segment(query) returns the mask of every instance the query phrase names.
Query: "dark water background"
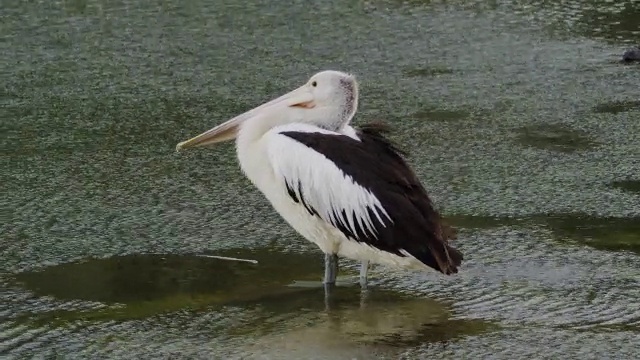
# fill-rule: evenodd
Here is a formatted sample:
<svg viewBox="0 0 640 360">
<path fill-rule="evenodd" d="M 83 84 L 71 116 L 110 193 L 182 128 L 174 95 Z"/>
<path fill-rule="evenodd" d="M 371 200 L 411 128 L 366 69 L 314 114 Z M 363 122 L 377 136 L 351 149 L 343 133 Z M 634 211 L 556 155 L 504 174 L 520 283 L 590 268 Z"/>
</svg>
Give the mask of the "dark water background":
<svg viewBox="0 0 640 360">
<path fill-rule="evenodd" d="M 276 359 L 419 358 L 631 358 L 640 356 L 640 65 L 619 64 L 623 50 L 640 43 L 640 4 L 636 1 L 324 1 L 102 1 L 98 0 L 38 1 L 5 0 L 0 11 L 0 210 L 0 356 L 4 358 L 272 358 Z M 356 124 L 381 119 L 397 128 L 392 138 L 412 153 L 410 160 L 444 214 L 460 231 L 457 243 L 468 259 L 457 277 L 373 268 L 372 291 L 362 294 L 358 287 L 340 287 L 328 306 L 320 289 L 284 286 L 298 280 L 318 280 L 322 274 L 322 255 L 292 231 L 240 173 L 231 143 L 214 149 L 174 153 L 176 143 L 300 84 L 317 71 L 329 68 L 353 72 L 360 79 L 362 100 Z M 195 257 L 196 252 L 258 259 L 259 265 Z M 355 274 L 355 263 L 344 261 L 343 275 Z"/>
</svg>

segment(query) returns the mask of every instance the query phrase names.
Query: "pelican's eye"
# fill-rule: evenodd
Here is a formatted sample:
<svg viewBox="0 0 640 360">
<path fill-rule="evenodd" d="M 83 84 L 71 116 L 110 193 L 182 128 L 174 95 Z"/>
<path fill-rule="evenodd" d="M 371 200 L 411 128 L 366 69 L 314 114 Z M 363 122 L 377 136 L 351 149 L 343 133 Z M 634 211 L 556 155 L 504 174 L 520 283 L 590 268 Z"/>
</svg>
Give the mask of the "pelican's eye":
<svg viewBox="0 0 640 360">
<path fill-rule="evenodd" d="M 311 85 L 314 87 L 317 87 L 317 81 L 313 81 Z"/>
</svg>

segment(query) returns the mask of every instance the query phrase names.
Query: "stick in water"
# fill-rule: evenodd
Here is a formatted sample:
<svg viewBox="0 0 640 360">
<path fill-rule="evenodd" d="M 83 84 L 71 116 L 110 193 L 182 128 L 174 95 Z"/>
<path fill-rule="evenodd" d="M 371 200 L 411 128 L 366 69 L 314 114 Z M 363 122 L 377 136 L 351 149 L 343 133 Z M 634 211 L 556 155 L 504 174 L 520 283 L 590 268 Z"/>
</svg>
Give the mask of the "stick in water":
<svg viewBox="0 0 640 360">
<path fill-rule="evenodd" d="M 244 262 L 248 262 L 254 264 L 258 264 L 258 261 L 256 260 L 249 259 L 245 259 L 229 257 L 213 255 L 209 255 L 201 254 L 202 255 L 197 255 L 195 256 L 203 257 L 220 259 L 225 260 L 239 261 Z"/>
</svg>

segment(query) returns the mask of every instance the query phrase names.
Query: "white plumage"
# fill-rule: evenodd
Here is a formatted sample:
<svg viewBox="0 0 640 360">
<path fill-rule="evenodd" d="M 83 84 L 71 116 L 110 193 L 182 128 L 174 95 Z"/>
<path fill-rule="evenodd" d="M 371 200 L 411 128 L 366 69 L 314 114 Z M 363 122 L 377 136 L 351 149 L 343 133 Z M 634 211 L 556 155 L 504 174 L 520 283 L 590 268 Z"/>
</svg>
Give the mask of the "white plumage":
<svg viewBox="0 0 640 360">
<path fill-rule="evenodd" d="M 251 142 L 244 138 L 242 129 L 239 134 L 237 150 L 242 170 L 251 181 L 267 198 L 279 214 L 298 232 L 308 240 L 317 244 L 324 253 L 335 254 L 353 259 L 387 265 L 416 268 L 424 268 L 425 265 L 411 257 L 402 257 L 378 250 L 366 243 L 360 243 L 348 238 L 335 226 L 337 222 L 335 212 L 345 210 L 350 214 L 347 225 L 355 232 L 355 223 L 366 224 L 366 229 L 376 236 L 374 221 L 380 224 L 391 221 L 389 216 L 376 196 L 358 184 L 322 154 L 306 147 L 279 133 L 286 131 L 313 132 L 328 134 L 339 134 L 330 131 L 304 124 L 292 124 L 275 128 L 266 133 L 260 141 L 261 146 L 252 147 Z M 311 215 L 304 205 L 294 202 L 287 192 L 287 180 L 293 187 L 298 182 L 305 184 L 302 195 L 313 208 L 320 213 L 321 219 Z M 367 207 L 377 209 L 375 218 L 368 217 Z M 351 137 L 357 139 L 354 132 Z"/>
<path fill-rule="evenodd" d="M 299 195 L 307 200 L 310 205 L 325 219 L 332 225 L 336 226 L 338 222 L 337 214 L 345 210 L 347 214 L 347 225 L 352 232 L 356 232 L 356 224 L 370 232 L 372 236 L 376 238 L 376 231 L 372 221 L 377 220 L 379 224 L 384 224 L 385 220 L 392 221 L 375 195 L 355 182 L 353 178 L 345 173 L 322 154 L 280 134 L 287 131 L 332 134 L 336 133 L 321 129 L 310 125 L 295 124 L 277 127 L 265 134 L 265 140 L 269 162 L 276 178 L 285 179 L 286 187 L 296 189 L 298 183 L 309 184 L 302 188 L 303 193 Z M 368 214 L 367 208 L 373 209 L 375 219 Z"/>
</svg>

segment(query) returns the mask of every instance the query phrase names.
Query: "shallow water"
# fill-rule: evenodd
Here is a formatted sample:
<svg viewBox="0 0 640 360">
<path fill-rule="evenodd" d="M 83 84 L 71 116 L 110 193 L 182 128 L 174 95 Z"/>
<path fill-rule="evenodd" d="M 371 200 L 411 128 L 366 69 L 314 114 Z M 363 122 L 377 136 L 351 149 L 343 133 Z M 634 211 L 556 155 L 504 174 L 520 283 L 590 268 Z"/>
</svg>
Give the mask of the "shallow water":
<svg viewBox="0 0 640 360">
<path fill-rule="evenodd" d="M 0 116 L 2 157 L 0 212 L 0 357 L 248 358 L 469 358 L 473 357 L 630 358 L 640 353 L 640 126 L 640 66 L 619 64 L 621 53 L 640 39 L 638 2 L 576 1 L 494 2 L 390 1 L 333 1 L 321 3 L 264 1 L 245 4 L 229 1 L 94 1 L 22 2 L 8 0 L 0 14 Z M 321 288 L 296 286 L 300 281 L 320 280 L 323 258 L 317 249 L 295 235 L 239 171 L 232 144 L 175 154 L 176 143 L 305 81 L 310 74 L 327 67 L 353 72 L 360 78 L 362 99 L 356 124 L 377 119 L 388 121 L 397 129 L 392 138 L 411 153 L 410 160 L 444 215 L 460 230 L 456 244 L 465 254 L 466 262 L 456 277 L 373 268 L 370 291 L 363 292 L 356 286 L 339 287 L 326 302 Z M 203 258 L 195 254 L 212 254 L 259 260 L 258 264 Z M 341 275 L 347 279 L 358 272 L 354 263 L 342 261 Z"/>
</svg>

